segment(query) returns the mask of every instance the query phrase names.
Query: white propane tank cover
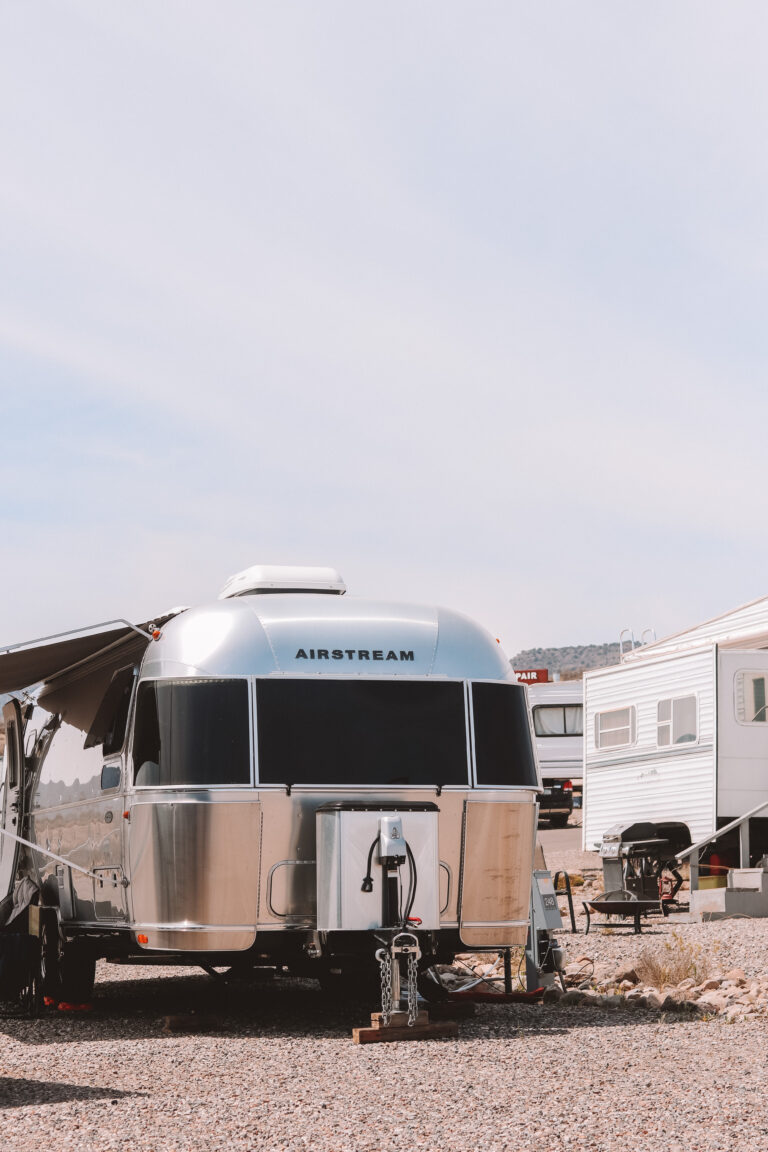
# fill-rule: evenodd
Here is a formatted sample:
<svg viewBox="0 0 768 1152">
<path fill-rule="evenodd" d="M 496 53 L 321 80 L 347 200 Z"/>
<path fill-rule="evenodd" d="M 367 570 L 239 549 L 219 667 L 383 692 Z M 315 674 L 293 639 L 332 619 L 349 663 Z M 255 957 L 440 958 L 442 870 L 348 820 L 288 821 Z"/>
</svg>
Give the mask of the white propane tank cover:
<svg viewBox="0 0 768 1152">
<path fill-rule="evenodd" d="M 231 598 L 249 594 L 288 592 L 305 592 L 343 595 L 346 591 L 346 586 L 338 571 L 329 567 L 311 566 L 255 565 L 228 578 L 217 599 Z"/>
</svg>

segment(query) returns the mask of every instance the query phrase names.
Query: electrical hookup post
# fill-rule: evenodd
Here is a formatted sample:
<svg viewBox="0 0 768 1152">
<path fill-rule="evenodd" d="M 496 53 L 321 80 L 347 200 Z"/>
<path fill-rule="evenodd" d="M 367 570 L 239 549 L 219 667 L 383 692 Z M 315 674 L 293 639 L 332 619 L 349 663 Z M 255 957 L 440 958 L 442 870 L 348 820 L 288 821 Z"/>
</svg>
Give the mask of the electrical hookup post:
<svg viewBox="0 0 768 1152">
<path fill-rule="evenodd" d="M 526 964 L 526 986 L 529 992 L 535 989 L 555 986 L 558 979 L 565 990 L 562 974 L 563 952 L 554 933 L 562 931 L 562 919 L 551 874 L 548 870 L 537 869 L 533 871 L 531 897 L 531 919 L 525 954 Z"/>
</svg>

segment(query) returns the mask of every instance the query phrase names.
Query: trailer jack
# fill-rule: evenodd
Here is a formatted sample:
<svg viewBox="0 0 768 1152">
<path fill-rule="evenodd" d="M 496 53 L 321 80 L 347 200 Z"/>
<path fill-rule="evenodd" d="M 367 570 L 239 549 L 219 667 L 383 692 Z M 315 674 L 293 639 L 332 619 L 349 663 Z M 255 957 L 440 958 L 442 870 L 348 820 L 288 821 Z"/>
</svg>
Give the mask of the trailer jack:
<svg viewBox="0 0 768 1152">
<path fill-rule="evenodd" d="M 381 972 L 381 1011 L 372 1014 L 370 1027 L 353 1028 L 353 1042 L 360 1044 L 422 1039 L 453 1038 L 458 1037 L 458 1023 L 454 1020 L 430 1021 L 429 1012 L 420 1007 L 417 986 L 418 962 L 422 955 L 418 939 L 414 933 L 404 930 L 394 932 L 389 940 L 375 953 Z"/>
</svg>

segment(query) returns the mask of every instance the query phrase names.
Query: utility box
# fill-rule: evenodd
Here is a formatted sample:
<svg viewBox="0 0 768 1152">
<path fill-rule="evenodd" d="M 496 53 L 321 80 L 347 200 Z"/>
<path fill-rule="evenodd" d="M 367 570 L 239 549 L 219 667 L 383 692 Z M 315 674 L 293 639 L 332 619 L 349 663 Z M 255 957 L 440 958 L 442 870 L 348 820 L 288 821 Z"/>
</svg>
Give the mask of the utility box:
<svg viewBox="0 0 768 1152">
<path fill-rule="evenodd" d="M 410 883 L 416 882 L 416 894 L 410 916 L 421 920 L 413 926 L 421 930 L 438 930 L 440 926 L 439 895 L 438 806 L 430 803 L 372 804 L 339 802 L 322 806 L 316 813 L 317 930 L 321 932 L 346 931 L 368 931 L 383 927 L 382 910 L 384 871 L 381 863 L 380 836 L 391 846 L 391 831 L 397 827 L 398 859 L 401 839 L 411 849 L 416 875 L 412 877 L 413 864 L 402 849 L 403 862 L 399 867 L 400 907 L 404 912 Z M 369 875 L 372 883 L 363 890 L 364 882 Z"/>
</svg>

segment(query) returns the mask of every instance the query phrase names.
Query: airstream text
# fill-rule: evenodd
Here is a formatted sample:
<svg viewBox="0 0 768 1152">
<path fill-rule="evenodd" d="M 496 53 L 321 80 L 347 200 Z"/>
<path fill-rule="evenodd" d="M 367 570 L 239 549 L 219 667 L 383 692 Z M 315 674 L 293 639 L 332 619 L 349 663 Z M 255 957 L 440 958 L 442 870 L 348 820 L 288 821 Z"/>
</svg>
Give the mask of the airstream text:
<svg viewBox="0 0 768 1152">
<path fill-rule="evenodd" d="M 399 654 L 394 650 L 388 650 L 385 655 L 384 650 L 348 649 L 318 649 L 310 648 L 308 653 L 301 647 L 296 654 L 295 659 L 325 660 L 329 659 L 342 660 L 346 654 L 347 660 L 368 660 L 372 659 L 376 661 L 414 661 L 414 650 L 400 650 Z"/>
</svg>

